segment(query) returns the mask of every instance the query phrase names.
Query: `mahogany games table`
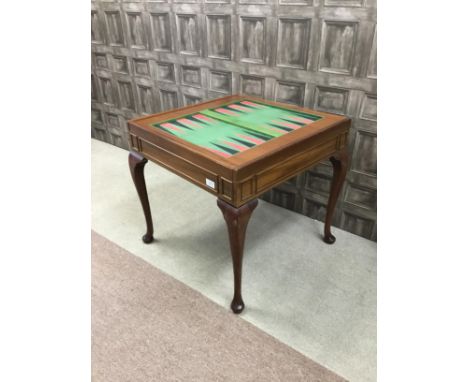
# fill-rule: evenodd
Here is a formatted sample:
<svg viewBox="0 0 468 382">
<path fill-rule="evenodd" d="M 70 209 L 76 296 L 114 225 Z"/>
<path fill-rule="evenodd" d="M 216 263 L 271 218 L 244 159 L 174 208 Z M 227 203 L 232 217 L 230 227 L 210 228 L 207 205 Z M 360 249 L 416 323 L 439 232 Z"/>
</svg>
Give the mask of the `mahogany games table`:
<svg viewBox="0 0 468 382">
<path fill-rule="evenodd" d="M 128 124 L 131 149 L 129 156 L 130 171 L 143 208 L 147 229 L 142 241 L 149 243 L 153 241 L 153 224 L 143 171 L 148 159 L 162 166 L 207 191 L 217 196 L 217 205 L 221 210 L 227 225 L 234 271 L 234 294 L 231 307 L 234 313 L 240 313 L 244 308 L 241 290 L 242 258 L 246 230 L 249 219 L 258 203 L 257 197 L 277 185 L 295 176 L 323 159 L 330 159 L 333 166 L 333 175 L 324 228 L 324 241 L 329 244 L 335 243 L 335 237 L 331 234 L 330 227 L 336 203 L 346 175 L 347 167 L 347 137 L 351 121 L 346 117 L 270 101 L 255 97 L 234 95 L 131 120 Z"/>
</svg>

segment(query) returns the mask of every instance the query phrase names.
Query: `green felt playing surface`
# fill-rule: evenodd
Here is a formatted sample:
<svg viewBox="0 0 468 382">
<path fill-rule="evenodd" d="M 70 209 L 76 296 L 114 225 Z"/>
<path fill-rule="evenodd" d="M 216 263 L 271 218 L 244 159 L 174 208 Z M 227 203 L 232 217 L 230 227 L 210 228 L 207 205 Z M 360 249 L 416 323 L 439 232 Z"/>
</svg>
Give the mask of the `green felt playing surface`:
<svg viewBox="0 0 468 382">
<path fill-rule="evenodd" d="M 214 108 L 205 109 L 198 112 L 162 122 L 155 123 L 151 126 L 165 131 L 187 141 L 210 150 L 224 157 L 228 157 L 295 130 L 321 119 L 321 117 L 313 114 L 297 111 L 251 101 L 245 100 L 231 103 Z"/>
</svg>

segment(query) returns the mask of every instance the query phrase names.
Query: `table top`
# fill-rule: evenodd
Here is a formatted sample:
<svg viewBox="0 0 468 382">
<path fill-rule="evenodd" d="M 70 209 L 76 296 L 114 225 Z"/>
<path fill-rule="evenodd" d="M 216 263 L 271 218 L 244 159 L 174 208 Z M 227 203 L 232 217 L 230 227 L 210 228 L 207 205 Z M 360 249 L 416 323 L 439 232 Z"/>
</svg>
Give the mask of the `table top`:
<svg viewBox="0 0 468 382">
<path fill-rule="evenodd" d="M 195 150 L 216 161 L 220 161 L 238 165 L 262 155 L 271 150 L 275 150 L 292 142 L 320 132 L 349 119 L 345 117 L 285 104 L 269 101 L 255 97 L 234 95 L 190 106 L 131 120 L 128 125 L 135 125 L 156 136 L 160 136 Z"/>
</svg>

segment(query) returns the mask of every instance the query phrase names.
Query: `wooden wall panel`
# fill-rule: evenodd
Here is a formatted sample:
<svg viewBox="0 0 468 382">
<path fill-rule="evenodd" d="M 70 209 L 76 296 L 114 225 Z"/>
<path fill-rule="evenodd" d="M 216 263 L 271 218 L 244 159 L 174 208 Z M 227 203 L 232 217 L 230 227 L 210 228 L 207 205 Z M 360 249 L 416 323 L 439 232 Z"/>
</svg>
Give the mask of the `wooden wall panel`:
<svg viewBox="0 0 468 382">
<path fill-rule="evenodd" d="M 179 51 L 182 54 L 199 55 L 200 47 L 201 43 L 200 39 L 198 22 L 196 14 L 177 14 L 178 33 Z"/>
<path fill-rule="evenodd" d="M 281 17 L 278 22 L 277 55 L 277 65 L 280 66 L 290 68 L 305 69 L 307 65 L 307 61 L 308 45 L 310 40 L 309 36 L 310 30 L 310 24 L 311 20 L 307 18 L 285 18 Z"/>
<path fill-rule="evenodd" d="M 152 32 L 150 36 L 152 42 L 151 46 L 153 51 L 172 52 L 172 41 L 170 23 L 170 17 L 169 13 L 150 13 L 151 21 Z"/>
<path fill-rule="evenodd" d="M 266 18 L 262 17 L 240 16 L 240 41 L 239 46 L 241 50 L 240 60 L 244 62 L 248 62 L 260 64 L 264 64 L 266 59 Z"/>
<path fill-rule="evenodd" d="M 376 240 L 377 128 L 377 33 L 375 0 L 104 0 L 98 0 L 91 3 L 91 34 L 92 56 L 91 97 L 92 106 L 91 121 L 91 136 L 127 149 L 127 120 L 142 114 L 149 114 L 234 93 L 246 94 L 350 116 L 353 120 L 349 143 L 350 167 L 333 224 L 361 236 Z M 323 162 L 262 196 L 266 200 L 319 220 L 324 219 L 332 170 L 329 162 Z"/>
</svg>

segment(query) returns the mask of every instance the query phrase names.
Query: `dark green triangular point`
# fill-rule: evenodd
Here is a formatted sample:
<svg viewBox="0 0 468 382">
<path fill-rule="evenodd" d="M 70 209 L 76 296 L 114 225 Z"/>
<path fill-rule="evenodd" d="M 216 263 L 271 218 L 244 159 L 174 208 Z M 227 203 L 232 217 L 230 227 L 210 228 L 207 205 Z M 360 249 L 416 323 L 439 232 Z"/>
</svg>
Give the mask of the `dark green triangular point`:
<svg viewBox="0 0 468 382">
<path fill-rule="evenodd" d="M 170 123 L 175 125 L 181 128 L 186 129 L 193 131 L 194 129 L 190 127 L 184 125 L 180 123 L 175 120 L 172 122 L 170 122 Z"/>
<path fill-rule="evenodd" d="M 153 126 L 158 128 L 172 135 L 177 136 L 176 134 L 175 134 L 171 131 L 157 124 L 153 124 Z"/>
<path fill-rule="evenodd" d="M 284 120 L 286 122 L 297 124 L 303 126 L 307 125 L 306 124 L 306 123 L 298 121 L 291 119 L 286 118 L 288 117 L 279 117 L 278 119 Z"/>
<path fill-rule="evenodd" d="M 290 109 L 285 108 L 273 105 L 263 103 L 255 100 L 256 101 L 251 101 L 247 99 L 247 101 L 254 102 L 252 103 L 257 103 L 260 105 L 268 107 L 277 109 L 291 113 L 305 118 L 311 119 L 315 121 L 321 119 L 322 117 L 312 114 L 308 114 L 308 113 Z M 259 110 L 256 107 L 243 104 L 239 102 L 234 103 L 245 107 L 250 108 L 254 110 Z"/>
<path fill-rule="evenodd" d="M 269 124 L 268 122 L 268 125 L 273 126 L 273 127 L 281 129 L 288 132 L 293 131 L 294 129 L 279 125 L 275 124 L 270 122 Z"/>
<path fill-rule="evenodd" d="M 233 104 L 226 105 L 225 107 L 234 112 L 237 112 L 243 114 L 249 114 L 246 111 L 237 109 L 235 108 L 231 108 L 231 105 L 237 105 L 237 103 L 233 103 Z M 245 106 L 243 105 L 238 105 L 241 106 Z"/>
<path fill-rule="evenodd" d="M 185 116 L 184 118 L 188 119 L 194 122 L 206 125 L 209 125 L 209 123 L 205 121 L 197 119 L 198 118 L 193 117 L 193 115 L 188 115 L 190 116 Z M 199 114 L 199 112 L 195 113 L 198 114 Z"/>
<path fill-rule="evenodd" d="M 228 138 L 235 141 L 248 147 L 252 147 L 256 146 L 256 144 L 252 142 L 244 141 L 244 140 L 229 136 Z"/>
<path fill-rule="evenodd" d="M 299 116 L 304 118 L 311 119 L 314 121 L 316 121 L 322 118 L 322 117 L 316 115 L 304 113 L 298 111 L 292 110 L 290 110 L 290 111 Z"/>
<path fill-rule="evenodd" d="M 215 146 L 226 152 L 231 153 L 229 154 L 234 154 L 238 153 L 238 151 L 232 148 L 224 147 L 226 146 L 221 145 L 211 142 L 209 143 L 211 143 Z"/>
<path fill-rule="evenodd" d="M 245 129 L 243 129 L 244 133 L 247 135 L 251 135 L 251 136 L 265 140 L 269 140 L 273 138 L 273 136 L 268 136 L 270 135 L 263 134 L 259 132 L 255 132 L 251 130 Z"/>
<path fill-rule="evenodd" d="M 248 108 L 246 109 L 259 110 L 258 108 L 248 105 L 241 103 L 241 101 L 237 101 L 239 102 L 235 102 L 234 104 L 244 107 Z M 251 100 L 250 102 L 252 102 Z"/>
</svg>

